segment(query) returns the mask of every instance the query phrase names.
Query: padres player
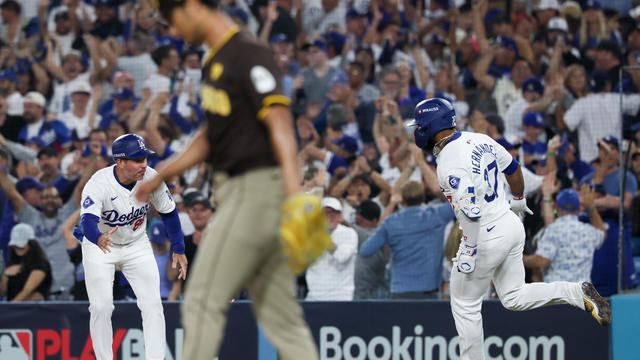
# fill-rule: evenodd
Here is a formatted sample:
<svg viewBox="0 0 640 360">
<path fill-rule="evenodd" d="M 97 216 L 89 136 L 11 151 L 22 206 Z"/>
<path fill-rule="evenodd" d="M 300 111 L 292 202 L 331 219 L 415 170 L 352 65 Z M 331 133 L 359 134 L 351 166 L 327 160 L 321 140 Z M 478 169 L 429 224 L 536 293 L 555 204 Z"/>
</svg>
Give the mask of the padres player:
<svg viewBox="0 0 640 360">
<path fill-rule="evenodd" d="M 460 359 L 484 359 L 483 333 L 481 312 L 482 300 L 492 280 L 503 306 L 510 310 L 521 311 L 548 305 L 569 304 L 590 312 L 601 325 L 608 325 L 612 319 L 609 305 L 597 292 L 590 282 L 576 283 L 562 282 L 525 284 L 525 275 L 522 257 L 525 235 L 524 228 L 516 213 L 530 212 L 523 197 L 524 183 L 519 163 L 501 146 L 488 136 L 481 134 L 456 131 L 455 112 L 451 104 L 444 99 L 434 98 L 420 102 L 415 109 L 415 119 L 411 125 L 417 126 L 414 132 L 416 143 L 421 149 L 432 150 L 437 157 L 437 174 L 439 185 L 452 207 L 463 231 L 463 237 L 451 276 L 451 306 L 460 341 Z M 499 172 L 504 173 L 513 194 L 506 194 Z"/>
<path fill-rule="evenodd" d="M 296 147 L 288 98 L 284 95 L 279 81 L 280 75 L 270 48 L 245 31 L 241 31 L 217 6 L 217 0 L 159 0 L 159 9 L 171 24 L 171 31 L 190 43 L 206 42 L 211 48 L 203 69 L 202 104 L 207 120 L 202 130 L 183 153 L 161 170 L 156 178 L 145 184 L 138 191 L 138 199 L 145 199 L 163 180 L 180 173 L 202 161 L 206 161 L 213 165 L 215 194 L 218 205 L 215 218 L 206 231 L 197 252 L 182 308 L 182 318 L 185 331 L 183 359 L 196 360 L 211 360 L 217 353 L 222 340 L 230 301 L 243 288 L 248 289 L 257 319 L 282 359 L 317 359 L 318 355 L 310 332 L 304 321 L 302 311 L 294 296 L 294 278 L 281 244 L 278 231 L 286 195 L 293 199 L 300 189 L 295 162 Z"/>
<path fill-rule="evenodd" d="M 119 266 L 136 294 L 138 306 L 142 313 L 146 359 L 165 359 L 165 323 L 159 288 L 159 274 L 153 253 L 146 233 L 147 213 L 150 209 L 149 202 L 140 202 L 133 196 L 140 181 L 154 177 L 157 172 L 147 166 L 147 157 L 155 152 L 147 149 L 143 138 L 134 134 L 126 134 L 119 137 L 113 142 L 112 151 L 116 164 L 96 172 L 84 187 L 82 194 L 81 221 L 84 232 L 82 247 L 83 261 L 87 291 L 90 303 L 90 329 L 94 350 L 98 360 L 113 359 L 111 314 L 113 310 L 113 286 L 115 266 Z M 179 275 L 183 280 L 186 276 L 187 262 L 184 252 L 184 241 L 176 206 L 164 182 L 150 197 L 150 202 L 161 215 L 167 227 L 173 252 L 173 267 L 180 264 Z"/>
</svg>

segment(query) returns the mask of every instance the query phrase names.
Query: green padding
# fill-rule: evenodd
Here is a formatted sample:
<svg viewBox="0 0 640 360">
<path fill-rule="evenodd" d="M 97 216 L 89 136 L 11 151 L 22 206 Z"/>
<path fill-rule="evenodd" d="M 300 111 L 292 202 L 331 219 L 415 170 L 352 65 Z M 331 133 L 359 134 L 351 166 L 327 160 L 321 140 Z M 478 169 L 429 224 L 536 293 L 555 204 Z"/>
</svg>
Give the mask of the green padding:
<svg viewBox="0 0 640 360">
<path fill-rule="evenodd" d="M 638 347 L 640 324 L 640 294 L 630 294 L 626 295 L 615 295 L 611 297 L 612 313 L 612 338 L 613 360 L 619 360 L 640 359 L 640 354 Z"/>
</svg>

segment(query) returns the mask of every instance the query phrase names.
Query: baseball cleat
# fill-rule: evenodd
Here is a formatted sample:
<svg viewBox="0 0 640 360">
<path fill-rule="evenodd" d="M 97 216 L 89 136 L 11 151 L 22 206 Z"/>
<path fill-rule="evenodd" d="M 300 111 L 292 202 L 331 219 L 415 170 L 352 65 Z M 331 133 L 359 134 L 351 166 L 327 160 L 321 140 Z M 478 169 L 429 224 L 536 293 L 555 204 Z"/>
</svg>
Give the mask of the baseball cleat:
<svg viewBox="0 0 640 360">
<path fill-rule="evenodd" d="M 580 287 L 586 311 L 594 317 L 600 325 L 607 326 L 611 324 L 611 309 L 609 303 L 603 298 L 602 298 L 593 285 L 589 282 L 583 282 Z"/>
</svg>

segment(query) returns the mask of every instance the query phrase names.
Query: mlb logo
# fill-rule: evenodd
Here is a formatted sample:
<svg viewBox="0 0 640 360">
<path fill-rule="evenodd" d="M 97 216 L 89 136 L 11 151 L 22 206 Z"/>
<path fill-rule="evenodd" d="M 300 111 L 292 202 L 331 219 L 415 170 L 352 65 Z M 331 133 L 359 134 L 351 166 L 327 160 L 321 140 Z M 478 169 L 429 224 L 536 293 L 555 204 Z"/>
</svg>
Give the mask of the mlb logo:
<svg viewBox="0 0 640 360">
<path fill-rule="evenodd" d="M 33 341 L 32 333 L 30 330 L 22 329 L 0 329 L 0 359 L 25 360 L 33 360 L 33 353 L 32 349 Z"/>
</svg>

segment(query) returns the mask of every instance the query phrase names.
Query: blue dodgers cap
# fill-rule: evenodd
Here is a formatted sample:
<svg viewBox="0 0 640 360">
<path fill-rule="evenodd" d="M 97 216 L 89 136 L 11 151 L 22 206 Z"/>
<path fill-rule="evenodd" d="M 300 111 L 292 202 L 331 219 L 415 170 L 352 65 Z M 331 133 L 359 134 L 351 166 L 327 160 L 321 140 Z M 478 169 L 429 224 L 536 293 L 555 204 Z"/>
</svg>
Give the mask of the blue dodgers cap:
<svg viewBox="0 0 640 360">
<path fill-rule="evenodd" d="M 328 51 L 328 47 L 326 42 L 324 40 L 320 39 L 315 39 L 311 44 L 310 43 L 308 47 L 316 47 L 326 52 Z"/>
<path fill-rule="evenodd" d="M 599 10 L 601 9 L 601 5 L 598 1 L 594 0 L 587 0 L 582 2 L 582 8 L 583 10 L 592 9 Z"/>
<path fill-rule="evenodd" d="M 135 100 L 135 95 L 132 89 L 126 87 L 122 87 L 122 88 L 117 89 L 112 95 L 113 98 L 119 100 Z"/>
<path fill-rule="evenodd" d="M 271 44 L 279 43 L 288 42 L 287 36 L 283 33 L 276 33 L 270 37 L 269 42 Z"/>
<path fill-rule="evenodd" d="M 540 94 L 541 96 L 544 92 L 544 86 L 540 77 L 536 76 L 531 76 L 524 80 L 523 84 L 522 85 L 522 89 L 523 93 L 527 91 L 534 91 Z"/>
<path fill-rule="evenodd" d="M 229 15 L 238 19 L 244 24 L 246 25 L 248 22 L 249 18 L 247 13 L 244 9 L 237 7 L 232 7 L 228 9 L 228 13 Z"/>
<path fill-rule="evenodd" d="M 149 156 L 155 154 L 155 152 L 147 148 L 144 139 L 140 136 L 136 134 L 126 134 L 117 138 L 112 145 L 112 157 L 115 159 L 135 159 Z"/>
<path fill-rule="evenodd" d="M 334 73 L 330 79 L 328 84 L 329 88 L 333 87 L 335 85 L 339 85 L 343 86 L 347 84 L 349 80 L 349 78 L 347 74 L 341 71 L 338 71 Z"/>
<path fill-rule="evenodd" d="M 518 50 L 517 45 L 514 39 L 508 36 L 502 35 L 495 38 L 495 43 L 499 44 L 503 47 L 507 49 L 511 50 L 518 54 Z"/>
<path fill-rule="evenodd" d="M 528 125 L 538 127 L 545 127 L 545 125 L 543 117 L 539 112 L 533 111 L 529 111 L 531 112 L 528 112 L 523 116 L 522 121 L 523 125 Z"/>
<path fill-rule="evenodd" d="M 167 240 L 167 236 L 165 224 L 164 225 L 163 221 L 157 220 L 159 221 L 154 222 L 149 231 L 149 240 L 154 243 L 159 244 L 164 244 Z"/>
<path fill-rule="evenodd" d="M 619 142 L 617 138 L 617 137 L 610 135 L 599 139 L 602 141 L 608 144 L 613 146 L 615 149 L 619 149 Z"/>
<path fill-rule="evenodd" d="M 570 188 L 566 188 L 559 192 L 556 198 L 556 203 L 558 207 L 562 210 L 569 212 L 575 212 L 579 210 L 580 204 L 579 194 L 574 190 Z"/>
<path fill-rule="evenodd" d="M 341 138 L 332 140 L 333 144 L 334 143 L 344 150 L 352 154 L 354 154 L 357 152 L 358 148 L 357 140 L 355 138 L 348 135 L 343 135 Z"/>
<path fill-rule="evenodd" d="M 41 191 L 45 188 L 44 187 L 35 177 L 31 176 L 27 176 L 22 178 L 15 184 L 16 189 L 20 194 L 24 194 L 25 191 L 31 189 L 36 189 Z"/>
<path fill-rule="evenodd" d="M 328 47 L 329 45 L 334 47 L 336 53 L 341 53 L 346 40 L 345 36 L 339 32 L 335 31 L 331 31 L 323 35 L 323 39 L 324 39 Z"/>
<path fill-rule="evenodd" d="M 347 11 L 346 15 L 346 19 L 349 20 L 361 17 L 364 17 L 365 15 L 358 12 L 355 8 L 351 8 Z"/>
</svg>

